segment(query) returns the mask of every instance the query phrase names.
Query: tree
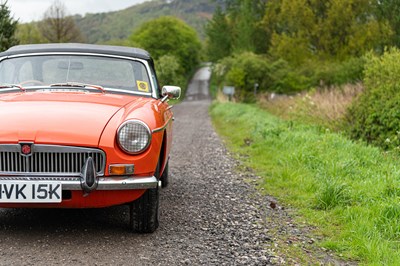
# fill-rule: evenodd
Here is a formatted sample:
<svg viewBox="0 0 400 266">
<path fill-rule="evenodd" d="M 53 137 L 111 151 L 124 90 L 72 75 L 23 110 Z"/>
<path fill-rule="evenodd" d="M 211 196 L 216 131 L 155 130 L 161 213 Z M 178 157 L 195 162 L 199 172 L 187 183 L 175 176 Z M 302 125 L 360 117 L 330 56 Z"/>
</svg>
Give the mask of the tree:
<svg viewBox="0 0 400 266">
<path fill-rule="evenodd" d="M 307 0 L 295 0 L 291 1 L 287 0 L 273 0 L 268 3 L 265 16 L 264 23 L 267 27 L 267 30 L 271 36 L 271 45 L 269 50 L 272 55 L 277 58 L 282 58 L 294 64 L 298 65 L 311 56 L 313 51 L 314 32 L 316 32 L 317 22 L 316 24 L 317 19 L 312 8 Z"/>
<path fill-rule="evenodd" d="M 268 38 L 270 37 L 266 33 L 260 22 L 263 20 L 267 1 L 265 0 L 236 0 L 234 1 L 227 1 L 228 11 L 228 15 L 231 22 L 233 34 L 233 50 L 237 52 L 249 51 L 254 52 L 263 53 L 267 53 Z"/>
<path fill-rule="evenodd" d="M 392 30 L 387 23 L 378 20 L 374 14 L 373 6 L 370 0 L 358 0 L 344 1 L 336 0 L 331 2 L 327 11 L 324 23 L 324 29 L 319 29 L 321 37 L 320 42 L 322 50 L 328 55 L 332 55 L 340 59 L 350 56 L 361 56 L 371 50 L 378 50 L 383 52 L 384 46 L 389 44 L 392 34 Z"/>
<path fill-rule="evenodd" d="M 267 53 L 270 36 L 262 25 L 263 17 L 264 17 L 267 0 L 214 0 L 218 5 L 213 17 L 206 27 L 206 31 L 208 39 L 208 53 L 211 59 L 217 55 L 218 60 L 233 53 L 240 53 L 248 51 L 259 53 Z M 225 7 L 224 12 L 222 7 Z"/>
<path fill-rule="evenodd" d="M 199 63 L 200 57 L 201 44 L 195 31 L 195 30 L 179 19 L 174 17 L 162 17 L 143 24 L 143 25 L 130 36 L 131 45 L 139 46 L 150 52 L 155 60 L 165 55 L 171 55 L 176 57 L 185 75 L 189 74 L 197 65 Z"/>
<path fill-rule="evenodd" d="M 255 20 L 252 0 L 244 0 L 239 4 L 238 8 L 233 10 L 232 18 L 233 30 L 235 36 L 233 44 L 235 51 L 239 52 L 246 51 L 250 51 L 254 52 L 255 50 L 254 38 L 255 26 L 256 21 Z"/>
<path fill-rule="evenodd" d="M 39 24 L 39 28 L 41 33 L 45 39 L 49 42 L 57 43 L 66 42 L 78 42 L 83 41 L 82 36 L 73 19 L 71 16 L 67 16 L 67 10 L 64 4 L 59 0 L 55 0 L 51 6 L 47 10 L 44 14 L 43 20 Z"/>
<path fill-rule="evenodd" d="M 175 56 L 169 55 L 164 55 L 157 59 L 155 66 L 156 64 L 156 70 L 158 78 L 158 80 L 161 86 L 168 85 L 184 86 L 185 80 L 183 73 L 181 73 L 182 70 L 180 64 L 178 60 Z"/>
<path fill-rule="evenodd" d="M 377 0 L 376 3 L 376 14 L 378 19 L 382 22 L 388 22 L 394 32 L 392 40 L 392 44 L 398 47 L 400 47 L 400 15 L 399 17 L 400 11 L 400 0 Z"/>
<path fill-rule="evenodd" d="M 349 1 L 335 0 L 328 1 L 322 0 L 269 0 L 267 7 L 264 23 L 272 35 L 270 52 L 276 57 L 284 59 L 296 64 L 300 64 L 311 57 L 328 58 L 342 60 L 354 56 L 360 56 L 370 50 L 381 50 L 387 44 L 391 37 L 392 32 L 387 23 L 383 23 L 376 18 L 373 7 L 370 0 L 347 0 Z"/>
<path fill-rule="evenodd" d="M 231 30 L 230 25 L 229 25 L 225 15 L 222 11 L 221 7 L 218 5 L 211 21 L 206 25 L 207 45 L 207 52 L 208 56 L 211 61 L 215 62 L 231 54 L 232 45 L 232 41 Z"/>
<path fill-rule="evenodd" d="M 17 45 L 19 42 L 17 38 L 15 36 L 15 32 L 17 28 L 18 22 L 18 21 L 13 19 L 10 14 L 10 10 L 7 5 L 7 1 L 0 3 L 0 51 L 2 51 L 6 50 L 12 46 Z"/>
<path fill-rule="evenodd" d="M 43 43 L 47 42 L 42 35 L 39 30 L 38 26 L 36 22 L 30 22 L 32 23 L 19 24 L 17 28 L 16 35 L 19 40 L 21 44 L 32 44 Z"/>
</svg>

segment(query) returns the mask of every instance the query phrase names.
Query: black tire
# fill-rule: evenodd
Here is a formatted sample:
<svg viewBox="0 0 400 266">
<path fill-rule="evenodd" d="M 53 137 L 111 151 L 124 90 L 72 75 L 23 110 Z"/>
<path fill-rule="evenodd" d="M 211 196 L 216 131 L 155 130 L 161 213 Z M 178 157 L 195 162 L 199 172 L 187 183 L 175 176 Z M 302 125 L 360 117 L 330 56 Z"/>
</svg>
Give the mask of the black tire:
<svg viewBox="0 0 400 266">
<path fill-rule="evenodd" d="M 168 160 L 165 167 L 164 171 L 161 177 L 162 184 L 162 188 L 166 188 L 168 186 L 169 182 L 168 172 L 169 170 L 169 160 Z"/>
<path fill-rule="evenodd" d="M 159 224 L 159 191 L 158 187 L 151 189 L 147 189 L 145 193 L 138 199 L 130 203 L 130 228 L 133 232 L 140 233 L 152 233 L 158 228 Z M 156 169 L 155 175 L 158 179 L 160 170 L 160 162 L 159 162 Z"/>
</svg>

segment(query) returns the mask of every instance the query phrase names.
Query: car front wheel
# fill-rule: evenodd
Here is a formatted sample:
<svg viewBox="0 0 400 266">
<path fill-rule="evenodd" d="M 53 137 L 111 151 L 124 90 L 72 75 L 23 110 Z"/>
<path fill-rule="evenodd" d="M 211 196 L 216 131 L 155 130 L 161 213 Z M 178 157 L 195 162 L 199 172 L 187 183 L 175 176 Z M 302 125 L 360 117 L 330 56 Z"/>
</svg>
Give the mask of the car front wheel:
<svg viewBox="0 0 400 266">
<path fill-rule="evenodd" d="M 159 187 L 151 189 L 147 189 L 145 193 L 138 199 L 130 203 L 130 227 L 133 232 L 142 233 L 152 233 L 158 228 L 159 224 Z M 159 179 L 160 165 L 159 161 L 155 172 L 155 176 Z"/>
</svg>

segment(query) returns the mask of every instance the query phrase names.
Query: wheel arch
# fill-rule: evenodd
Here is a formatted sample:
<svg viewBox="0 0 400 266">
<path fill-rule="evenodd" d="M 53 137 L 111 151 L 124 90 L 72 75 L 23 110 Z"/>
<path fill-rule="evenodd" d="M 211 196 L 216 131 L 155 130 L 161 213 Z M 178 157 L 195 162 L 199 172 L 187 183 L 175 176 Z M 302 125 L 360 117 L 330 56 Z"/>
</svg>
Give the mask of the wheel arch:
<svg viewBox="0 0 400 266">
<path fill-rule="evenodd" d="M 160 175 L 161 177 L 164 171 L 168 160 L 167 142 L 168 135 L 166 130 L 164 130 L 163 133 L 163 135 L 161 147 L 160 151 L 159 160 L 162 162 L 160 170 Z"/>
</svg>

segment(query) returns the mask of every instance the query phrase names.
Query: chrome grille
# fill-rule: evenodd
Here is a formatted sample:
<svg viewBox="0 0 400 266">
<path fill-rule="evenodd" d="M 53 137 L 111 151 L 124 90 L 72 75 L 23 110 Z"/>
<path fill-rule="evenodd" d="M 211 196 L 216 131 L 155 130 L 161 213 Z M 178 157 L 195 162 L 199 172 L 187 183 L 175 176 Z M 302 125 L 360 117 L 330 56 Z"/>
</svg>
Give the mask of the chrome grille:
<svg viewBox="0 0 400 266">
<path fill-rule="evenodd" d="M 0 175 L 23 175 L 27 174 L 40 175 L 52 175 L 75 176 L 79 175 L 85 162 L 88 157 L 92 157 L 93 161 L 94 161 L 97 173 L 100 176 L 104 174 L 105 160 L 105 154 L 102 150 L 96 149 L 64 146 L 46 145 L 31 145 L 32 154 L 27 156 L 21 154 L 21 145 L 17 144 L 12 145 L 8 144 L 0 145 Z"/>
</svg>

